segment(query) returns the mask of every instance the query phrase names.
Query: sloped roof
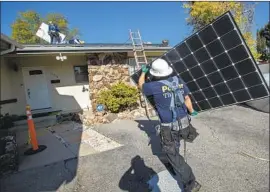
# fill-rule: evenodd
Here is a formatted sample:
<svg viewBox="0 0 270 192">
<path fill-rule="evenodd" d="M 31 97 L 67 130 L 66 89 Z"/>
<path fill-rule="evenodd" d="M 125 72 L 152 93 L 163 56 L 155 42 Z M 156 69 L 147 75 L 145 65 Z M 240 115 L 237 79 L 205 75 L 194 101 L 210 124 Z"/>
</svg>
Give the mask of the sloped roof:
<svg viewBox="0 0 270 192">
<path fill-rule="evenodd" d="M 16 51 L 16 54 L 42 54 L 59 53 L 57 52 L 66 53 L 81 53 L 102 52 L 122 52 L 133 51 L 133 47 L 132 44 L 126 44 L 128 43 L 123 44 L 119 43 L 98 43 L 74 44 L 60 44 L 56 45 L 46 44 L 20 44 L 7 36 L 1 33 L 1 53 L 12 48 L 12 46 L 15 47 L 15 50 L 11 50 L 11 52 Z M 167 46 L 166 47 L 161 44 L 144 44 L 144 50 L 153 52 L 160 51 L 167 51 L 172 48 L 171 47 Z"/>
</svg>

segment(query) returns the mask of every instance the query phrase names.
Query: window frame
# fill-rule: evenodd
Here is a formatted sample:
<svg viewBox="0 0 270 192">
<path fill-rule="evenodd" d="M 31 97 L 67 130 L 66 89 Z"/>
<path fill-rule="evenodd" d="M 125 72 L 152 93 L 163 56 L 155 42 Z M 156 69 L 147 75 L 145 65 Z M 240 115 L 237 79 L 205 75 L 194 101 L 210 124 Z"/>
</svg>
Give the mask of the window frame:
<svg viewBox="0 0 270 192">
<path fill-rule="evenodd" d="M 73 66 L 74 80 L 76 84 L 82 84 L 89 83 L 89 78 L 88 65 L 86 64 L 84 65 L 75 65 Z M 78 79 L 76 77 L 78 74 L 76 74 L 75 68 L 77 67 L 81 68 L 82 67 L 86 67 L 87 75 L 87 80 L 78 81 Z M 84 74 L 79 74 L 81 75 L 82 75 Z"/>
</svg>

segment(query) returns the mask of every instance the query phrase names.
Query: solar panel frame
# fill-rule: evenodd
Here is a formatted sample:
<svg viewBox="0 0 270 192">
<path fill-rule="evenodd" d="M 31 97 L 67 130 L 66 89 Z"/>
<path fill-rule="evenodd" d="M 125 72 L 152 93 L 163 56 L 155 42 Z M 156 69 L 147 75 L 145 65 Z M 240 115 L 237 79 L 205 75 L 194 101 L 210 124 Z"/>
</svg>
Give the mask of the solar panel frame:
<svg viewBox="0 0 270 192">
<path fill-rule="evenodd" d="M 195 109 L 201 112 L 207 110 L 217 109 L 218 108 L 238 104 L 252 100 L 257 92 L 253 90 L 263 90 L 257 88 L 261 86 L 264 88 L 267 94 L 256 97 L 255 100 L 269 97 L 270 90 L 258 66 L 237 25 L 233 18 L 232 14 L 228 11 L 216 19 L 211 23 L 179 43 L 166 53 L 159 57 L 166 60 L 174 70 L 175 74 L 182 78 L 190 89 L 191 93 L 190 96 Z M 239 74 L 238 65 L 246 60 L 250 61 L 255 71 L 248 73 Z M 262 83 L 253 85 L 248 84 L 252 86 L 246 86 L 246 80 L 241 77 L 256 73 Z M 229 31 L 221 25 L 221 29 L 215 29 L 212 25 L 217 25 L 224 19 L 229 19 L 231 27 Z M 208 46 L 215 43 L 221 45 L 220 50 L 223 49 L 223 51 L 218 53 L 218 50 L 212 50 L 209 52 Z M 203 66 L 204 62 L 211 62 L 212 66 L 218 70 L 210 72 L 205 70 L 207 65 Z M 233 35 L 242 43 L 237 45 L 234 41 L 224 41 L 229 35 Z M 232 65 L 227 63 L 223 68 L 220 68 L 220 64 L 225 64 L 217 61 L 218 57 L 220 58 L 222 55 L 228 58 L 223 57 L 221 61 L 226 61 L 232 63 Z M 223 83 L 219 80 L 217 84 L 213 84 L 214 78 L 214 74 L 219 75 L 223 81 Z M 215 35 L 215 39 L 204 34 L 204 30 L 210 30 L 213 35 Z M 195 68 L 201 69 L 202 73 L 200 74 L 195 74 Z M 152 78 L 148 73 L 146 82 L 150 82 Z M 211 90 L 213 97 L 209 97 L 209 93 L 205 90 L 207 89 Z M 248 57 L 238 58 L 242 55 L 236 52 L 245 51 L 241 54 Z M 140 77 L 141 70 L 140 70 L 135 73 Z M 230 81 L 236 81 L 237 79 L 239 84 L 234 84 Z M 229 52 L 236 51 L 232 57 Z M 244 87 L 244 89 L 237 88 L 236 85 Z M 201 33 L 205 35 L 202 39 L 199 34 Z M 202 56 L 209 59 L 200 60 Z M 190 77 L 193 81 L 185 81 L 185 79 L 189 79 Z M 245 68 L 241 68 L 241 72 L 245 71 Z M 196 92 L 194 87 L 200 88 Z M 202 49 L 200 57 L 198 53 Z M 185 71 L 179 72 L 180 68 Z M 201 100 L 196 100 L 200 97 L 197 96 L 200 95 Z M 228 91 L 224 92 L 224 89 L 228 89 Z M 182 65 L 175 66 L 177 63 Z M 240 46 L 245 49 L 239 49 Z M 238 59 L 237 63 L 235 64 L 236 59 Z M 207 45 L 203 44 L 207 41 Z M 212 76 L 212 80 L 208 79 Z M 195 75 L 198 79 L 194 78 Z M 252 90 L 252 95 L 251 94 L 250 90 Z M 196 44 L 196 38 L 198 42 Z M 226 94 L 222 94 L 222 90 L 223 92 Z M 153 61 L 149 64 L 151 65 Z M 202 77 L 197 77 L 203 75 Z"/>
<path fill-rule="evenodd" d="M 241 38 L 242 42 L 245 46 L 247 52 L 252 59 L 251 59 L 253 63 L 253 65 L 256 69 L 259 74 L 260 77 L 268 93 L 268 97 L 269 97 L 270 89 L 267 85 L 267 83 L 265 79 L 264 80 L 263 75 L 257 64 L 255 59 L 250 50 L 247 44 L 244 40 L 244 38 L 242 34 L 240 29 L 233 18 L 233 16 L 231 12 L 229 11 L 226 13 L 224 14 L 229 14 L 231 21 L 234 25 L 237 30 L 238 34 Z"/>
</svg>

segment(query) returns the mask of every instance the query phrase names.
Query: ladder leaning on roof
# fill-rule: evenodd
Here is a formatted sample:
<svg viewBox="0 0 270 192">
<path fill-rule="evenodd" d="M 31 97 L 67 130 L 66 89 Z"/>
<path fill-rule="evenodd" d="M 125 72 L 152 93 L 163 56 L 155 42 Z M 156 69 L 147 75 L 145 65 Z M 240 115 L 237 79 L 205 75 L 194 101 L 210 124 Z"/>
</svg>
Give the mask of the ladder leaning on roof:
<svg viewBox="0 0 270 192">
<path fill-rule="evenodd" d="M 132 32 L 130 29 L 130 38 L 132 42 L 133 47 L 133 51 L 136 65 L 136 71 L 140 69 L 141 69 L 142 65 L 147 65 L 147 59 L 145 53 L 143 44 L 141 36 L 139 30 L 136 32 Z M 140 102 L 143 108 L 144 106 L 146 113 L 148 119 L 150 119 L 148 103 L 146 98 L 144 94 L 141 91 L 140 96 Z"/>
</svg>

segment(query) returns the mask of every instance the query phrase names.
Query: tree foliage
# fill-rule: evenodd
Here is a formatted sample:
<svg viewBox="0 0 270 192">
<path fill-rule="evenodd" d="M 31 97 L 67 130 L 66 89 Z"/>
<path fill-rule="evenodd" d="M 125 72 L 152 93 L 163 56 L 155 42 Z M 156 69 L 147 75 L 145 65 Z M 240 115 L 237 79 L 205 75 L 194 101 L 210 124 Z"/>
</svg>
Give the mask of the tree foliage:
<svg viewBox="0 0 270 192">
<path fill-rule="evenodd" d="M 260 35 L 262 30 L 263 30 L 262 28 L 258 30 L 257 31 L 256 35 L 257 39 L 257 50 L 260 54 L 261 53 L 266 49 L 266 41 L 264 37 Z"/>
<path fill-rule="evenodd" d="M 257 46 L 256 46 L 258 53 L 262 54 L 261 55 L 260 60 L 265 61 L 269 61 L 270 59 L 270 54 L 268 51 L 267 53 L 267 48 L 266 39 L 263 35 L 263 31 L 266 29 L 268 29 L 269 32 L 270 30 L 270 23 L 269 23 L 262 28 L 258 30 L 257 31 L 256 35 L 257 41 Z"/>
<path fill-rule="evenodd" d="M 188 10 L 189 16 L 187 19 L 187 24 L 193 27 L 193 31 L 197 31 L 211 22 L 219 16 L 228 11 L 231 11 L 238 26 L 244 26 L 246 25 L 248 21 L 247 20 L 243 15 L 244 8 L 244 4 L 242 2 L 226 1 L 215 2 L 203 1 L 199 2 L 198 1 L 194 2 L 188 2 L 183 4 L 183 7 Z M 252 37 L 252 33 L 248 32 L 244 33 L 243 34 L 244 38 L 252 53 L 255 59 L 258 59 L 260 55 L 257 51 L 256 48 L 256 40 Z"/>
<path fill-rule="evenodd" d="M 25 12 L 20 12 L 18 17 L 11 27 L 12 29 L 12 38 L 17 41 L 21 43 L 38 43 L 39 41 L 39 36 L 38 38 L 35 34 L 38 29 L 39 25 L 40 25 L 41 21 L 39 14 L 34 11 L 27 11 Z"/>
<path fill-rule="evenodd" d="M 52 21 L 59 26 L 60 32 L 66 35 L 66 39 L 69 39 L 74 36 L 79 35 L 79 30 L 75 28 L 70 28 L 69 25 L 68 19 L 61 14 L 57 13 L 50 13 L 43 18 L 42 19 L 41 15 L 36 12 L 32 10 L 28 10 L 30 11 L 20 12 L 18 16 L 14 22 L 11 26 L 12 30 L 12 38 L 20 43 L 26 43 L 30 44 L 45 43 L 45 41 L 44 41 L 35 35 L 41 23 L 43 22 L 48 24 L 49 21 Z"/>
</svg>

